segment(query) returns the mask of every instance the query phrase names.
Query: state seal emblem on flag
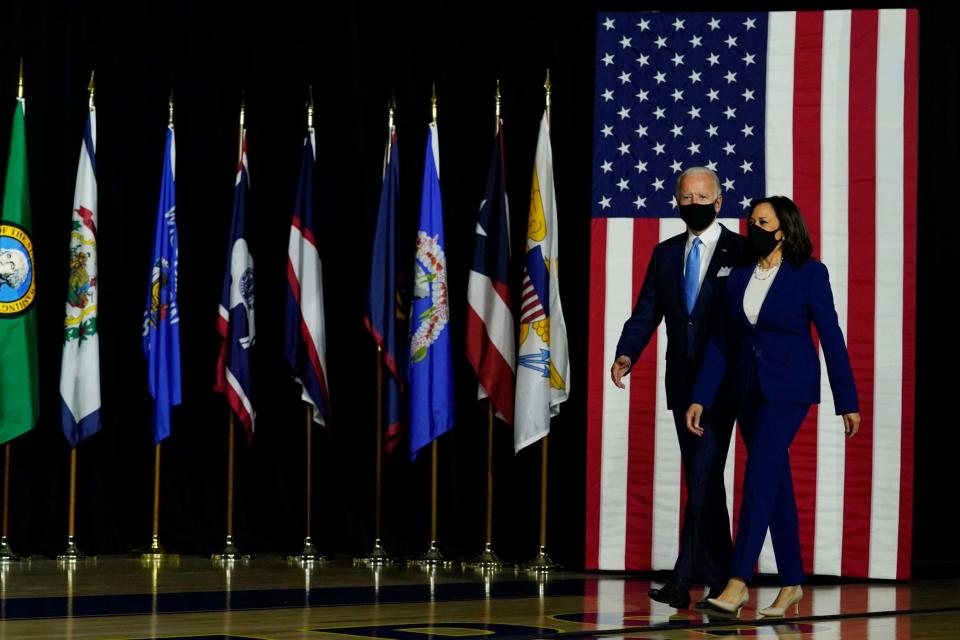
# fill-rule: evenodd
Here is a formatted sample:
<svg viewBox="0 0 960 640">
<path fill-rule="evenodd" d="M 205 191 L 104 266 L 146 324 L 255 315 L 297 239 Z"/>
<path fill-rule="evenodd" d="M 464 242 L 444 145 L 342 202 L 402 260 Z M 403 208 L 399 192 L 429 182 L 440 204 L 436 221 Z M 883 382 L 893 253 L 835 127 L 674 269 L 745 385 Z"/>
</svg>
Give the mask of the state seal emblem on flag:
<svg viewBox="0 0 960 640">
<path fill-rule="evenodd" d="M 414 298 L 419 299 L 430 298 L 432 305 L 414 319 L 419 323 L 412 337 L 410 350 L 412 362 L 418 362 L 425 357 L 429 348 L 435 341 L 449 320 L 447 277 L 445 266 L 445 254 L 436 236 L 432 237 L 420 230 L 417 241 L 416 263 L 416 278 L 414 286 Z"/>
<path fill-rule="evenodd" d="M 18 225 L 8 222 L 0 225 L 0 318 L 18 316 L 29 310 L 33 303 L 36 295 L 34 272 L 34 257 L 32 241 L 26 231 Z"/>
</svg>

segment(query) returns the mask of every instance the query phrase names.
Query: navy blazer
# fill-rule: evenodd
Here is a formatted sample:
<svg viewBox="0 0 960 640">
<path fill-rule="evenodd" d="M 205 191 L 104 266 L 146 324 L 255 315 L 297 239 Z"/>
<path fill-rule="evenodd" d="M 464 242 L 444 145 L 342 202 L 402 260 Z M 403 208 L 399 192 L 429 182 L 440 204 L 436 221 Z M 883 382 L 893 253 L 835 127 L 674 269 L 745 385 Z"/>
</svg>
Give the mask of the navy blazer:
<svg viewBox="0 0 960 640">
<path fill-rule="evenodd" d="M 616 357 L 626 355 L 635 363 L 662 320 L 666 320 L 667 341 L 665 379 L 667 409 L 685 409 L 690 403 L 691 391 L 697 370 L 703 358 L 713 326 L 721 316 L 723 291 L 732 268 L 741 262 L 745 247 L 745 238 L 721 226 L 721 233 L 703 281 L 692 313 L 687 313 L 684 292 L 684 255 L 688 232 L 677 235 L 658 244 L 654 249 L 632 315 L 625 323 L 616 351 Z"/>
<path fill-rule="evenodd" d="M 735 399 L 742 399 L 748 391 L 755 370 L 764 399 L 773 402 L 817 404 L 820 400 L 820 361 L 811 335 L 811 323 L 816 326 L 826 363 L 837 415 L 858 411 L 858 399 L 848 354 L 836 314 L 827 268 L 822 263 L 809 259 L 796 267 L 784 260 L 776 274 L 760 310 L 756 326 L 751 325 L 743 310 L 744 294 L 754 270 L 754 265 L 738 267 L 732 271 L 726 291 L 725 324 L 711 338 L 705 359 L 694 386 L 693 401 L 708 407 L 715 401 L 728 366 L 732 367 L 730 385 Z"/>
</svg>

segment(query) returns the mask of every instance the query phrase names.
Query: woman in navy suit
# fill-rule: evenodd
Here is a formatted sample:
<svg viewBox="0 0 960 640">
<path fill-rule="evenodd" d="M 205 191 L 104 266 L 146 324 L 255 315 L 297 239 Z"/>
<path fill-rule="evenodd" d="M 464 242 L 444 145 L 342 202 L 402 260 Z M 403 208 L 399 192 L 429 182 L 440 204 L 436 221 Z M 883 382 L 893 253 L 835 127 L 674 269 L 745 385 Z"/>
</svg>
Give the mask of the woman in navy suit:
<svg viewBox="0 0 960 640">
<path fill-rule="evenodd" d="M 858 400 L 846 346 L 838 322 L 826 266 L 812 258 L 812 243 L 798 208 L 788 197 L 774 196 L 752 202 L 747 239 L 757 261 L 732 270 L 726 289 L 726 327 L 713 338 L 696 381 L 686 418 L 689 431 L 702 436 L 701 415 L 714 402 L 728 366 L 732 369 L 730 379 L 740 427 L 748 452 L 742 503 L 729 580 L 720 596 L 707 601 L 714 610 L 736 614 L 749 597 L 747 588 L 769 527 L 776 557 L 781 589 L 773 605 L 758 612 L 765 616 L 782 616 L 790 606 L 796 607 L 802 597 L 803 567 L 800 552 L 798 520 L 789 461 L 789 447 L 811 405 L 820 402 L 820 362 L 811 334 L 811 324 L 816 326 L 838 415 L 842 415 L 847 438 L 854 436 L 859 427 Z"/>
</svg>

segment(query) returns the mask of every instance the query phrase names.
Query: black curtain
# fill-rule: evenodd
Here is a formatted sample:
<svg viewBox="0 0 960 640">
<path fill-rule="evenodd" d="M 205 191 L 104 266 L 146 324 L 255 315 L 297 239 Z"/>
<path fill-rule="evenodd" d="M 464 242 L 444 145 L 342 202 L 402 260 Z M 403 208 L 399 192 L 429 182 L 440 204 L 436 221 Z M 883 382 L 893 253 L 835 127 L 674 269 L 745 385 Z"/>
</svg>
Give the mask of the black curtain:
<svg viewBox="0 0 960 640">
<path fill-rule="evenodd" d="M 516 241 L 523 237 L 546 68 L 553 83 L 553 144 L 564 268 L 561 284 L 571 349 L 572 393 L 552 427 L 548 546 L 554 557 L 569 567 L 583 566 L 586 388 L 592 87 L 595 10 L 721 10 L 714 4 L 591 3 L 564 10 L 541 4 L 429 2 L 416 7 L 274 2 L 215 8 L 180 0 L 169 2 L 12 2 L 0 27 L 1 152 L 6 153 L 19 58 L 24 58 L 28 150 L 37 266 L 42 410 L 37 428 L 12 443 L 10 538 L 17 551 L 53 555 L 65 547 L 69 450 L 60 430 L 58 389 L 69 217 L 91 69 L 97 72 L 102 431 L 79 448 L 77 536 L 88 553 L 122 552 L 148 544 L 151 529 L 153 450 L 140 332 L 170 90 L 176 99 L 177 179 L 184 402 L 174 413 L 173 435 L 163 443 L 160 541 L 187 554 L 219 551 L 225 534 L 226 404 L 212 389 L 218 341 L 214 326 L 223 273 L 235 169 L 240 93 L 245 90 L 257 276 L 256 433 L 254 448 L 238 445 L 236 539 L 244 552 L 297 551 L 304 535 L 304 410 L 282 357 L 286 246 L 304 132 L 307 85 L 316 99 L 318 235 L 324 263 L 332 426 L 314 432 L 314 539 L 326 553 L 357 554 L 370 549 L 373 535 L 375 352 L 361 321 L 378 195 L 389 96 L 395 94 L 401 155 L 401 248 L 412 256 L 432 83 L 439 97 L 440 168 L 450 273 L 457 412 L 456 429 L 440 442 L 439 540 L 445 553 L 464 558 L 480 552 L 484 537 L 486 414 L 476 405 L 476 381 L 462 351 L 467 280 L 475 221 L 493 140 L 495 81 L 501 80 L 509 193 Z M 937 292 L 954 289 L 946 257 L 952 212 L 950 159 L 957 156 L 957 45 L 944 10 L 920 3 L 920 182 L 914 566 L 918 574 L 960 573 L 960 554 L 943 527 L 930 526 L 951 498 L 947 470 L 960 441 L 946 397 L 956 377 L 936 369 L 945 349 L 954 363 L 957 349 L 937 335 L 944 304 Z M 496 425 L 495 549 L 508 560 L 523 560 L 535 553 L 538 536 L 540 459 L 538 445 L 513 456 L 510 428 Z M 416 556 L 429 539 L 429 455 L 411 464 L 401 450 L 384 464 L 383 538 L 390 552 Z M 730 3 L 722 9 L 770 9 L 757 3 Z M 819 8 L 811 3 L 791 3 L 790 8 Z"/>
</svg>

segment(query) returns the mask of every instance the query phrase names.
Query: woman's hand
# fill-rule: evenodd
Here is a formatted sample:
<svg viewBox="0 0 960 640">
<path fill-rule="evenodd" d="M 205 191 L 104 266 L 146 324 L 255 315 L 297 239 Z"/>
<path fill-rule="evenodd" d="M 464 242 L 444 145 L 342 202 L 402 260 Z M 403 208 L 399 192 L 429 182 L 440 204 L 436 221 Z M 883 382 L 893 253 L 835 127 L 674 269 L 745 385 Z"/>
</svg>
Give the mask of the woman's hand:
<svg viewBox="0 0 960 640">
<path fill-rule="evenodd" d="M 861 420 L 860 414 L 856 411 L 851 413 L 843 414 L 843 418 L 846 436 L 848 439 L 853 437 L 858 432 Z"/>
<path fill-rule="evenodd" d="M 700 420 L 704 410 L 703 405 L 696 403 L 691 404 L 686 413 L 686 426 L 689 431 L 695 435 L 702 436 L 704 431 L 700 424 Z"/>
</svg>

